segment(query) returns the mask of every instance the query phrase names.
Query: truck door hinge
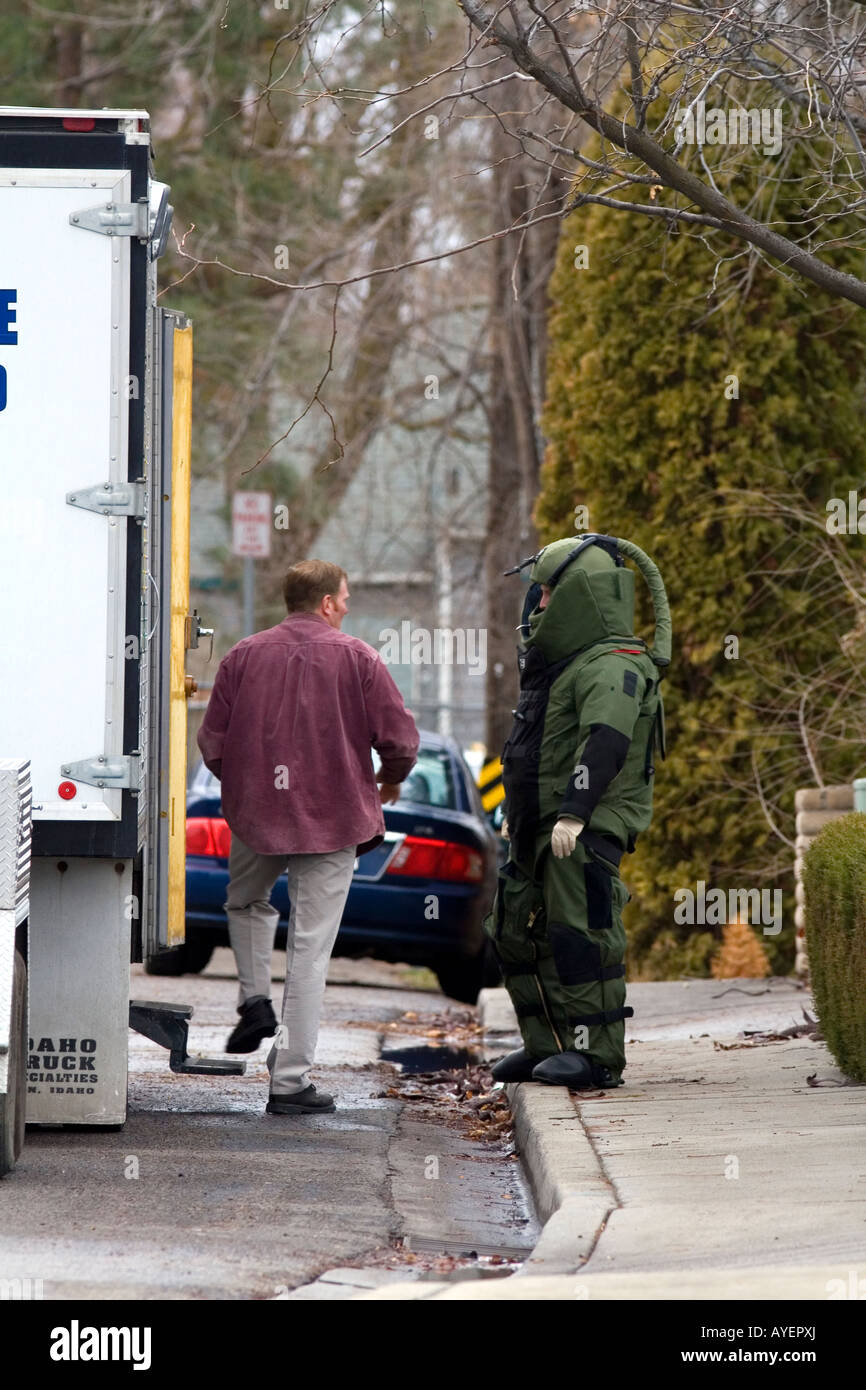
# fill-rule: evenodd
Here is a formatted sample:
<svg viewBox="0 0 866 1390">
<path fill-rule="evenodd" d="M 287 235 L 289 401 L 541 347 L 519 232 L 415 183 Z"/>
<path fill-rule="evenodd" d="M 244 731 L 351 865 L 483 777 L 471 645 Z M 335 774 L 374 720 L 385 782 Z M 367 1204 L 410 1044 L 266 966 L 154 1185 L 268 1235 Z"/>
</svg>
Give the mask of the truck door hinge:
<svg viewBox="0 0 866 1390">
<path fill-rule="evenodd" d="M 140 787 L 140 753 L 136 751 L 126 755 L 98 755 L 62 765 L 61 773 L 73 780 L 100 787 L 125 788 L 137 791 Z"/>
<path fill-rule="evenodd" d="M 142 520 L 146 517 L 146 495 L 144 482 L 126 482 L 116 483 L 107 482 L 86 487 L 80 488 L 66 494 L 66 504 L 109 515 L 123 515 Z"/>
<path fill-rule="evenodd" d="M 146 198 L 134 203 L 108 203 L 74 212 L 69 215 L 69 222 L 76 227 L 109 236 L 137 237 L 144 241 L 149 241 L 151 232 L 150 201 Z"/>
<path fill-rule="evenodd" d="M 214 629 L 201 627 L 201 619 L 196 609 L 191 615 L 187 614 L 184 620 L 184 645 L 186 650 L 194 650 L 199 648 L 200 638 L 207 635 L 210 639 L 210 650 L 208 661 L 212 660 Z"/>
</svg>

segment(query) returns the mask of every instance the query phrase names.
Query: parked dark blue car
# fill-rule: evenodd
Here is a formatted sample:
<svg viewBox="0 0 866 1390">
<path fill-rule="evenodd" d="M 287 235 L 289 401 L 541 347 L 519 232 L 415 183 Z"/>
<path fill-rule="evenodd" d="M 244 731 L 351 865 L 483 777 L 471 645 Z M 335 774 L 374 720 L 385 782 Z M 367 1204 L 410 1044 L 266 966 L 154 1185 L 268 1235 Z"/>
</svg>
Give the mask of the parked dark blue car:
<svg viewBox="0 0 866 1390">
<path fill-rule="evenodd" d="M 481 985 L 499 983 L 498 971 L 485 944 L 481 924 L 494 896 L 500 841 L 487 820 L 471 772 L 455 740 L 423 731 L 417 763 L 402 785 L 400 801 L 384 807 L 385 841 L 358 859 L 333 954 L 423 965 L 435 971 L 443 992 L 460 1001 L 474 1003 Z M 222 818 L 219 781 L 200 763 L 187 797 L 186 944 L 149 959 L 146 969 L 152 974 L 179 974 L 203 970 L 215 946 L 229 944 L 224 904 L 228 879 L 229 826 Z M 280 914 L 276 945 L 285 948 L 289 909 L 287 877 L 282 875 L 271 897 Z"/>
</svg>

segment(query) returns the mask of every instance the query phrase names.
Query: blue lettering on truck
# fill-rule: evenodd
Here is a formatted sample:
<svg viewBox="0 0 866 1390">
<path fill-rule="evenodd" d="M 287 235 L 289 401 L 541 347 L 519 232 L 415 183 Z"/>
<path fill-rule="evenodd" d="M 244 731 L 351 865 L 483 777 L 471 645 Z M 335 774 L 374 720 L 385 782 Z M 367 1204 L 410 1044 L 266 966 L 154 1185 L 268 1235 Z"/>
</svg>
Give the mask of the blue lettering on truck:
<svg viewBox="0 0 866 1390">
<path fill-rule="evenodd" d="M 17 328 L 12 326 L 17 323 L 17 291 L 12 289 L 0 289 L 0 345 L 17 345 L 18 341 Z M 0 363 L 0 413 L 6 408 L 7 400 L 7 375 L 5 367 Z"/>
<path fill-rule="evenodd" d="M 9 289 L 0 289 L 0 344 L 17 345 L 17 330 L 11 326 L 17 322 L 17 315 L 15 306 L 17 302 L 17 291 Z"/>
</svg>

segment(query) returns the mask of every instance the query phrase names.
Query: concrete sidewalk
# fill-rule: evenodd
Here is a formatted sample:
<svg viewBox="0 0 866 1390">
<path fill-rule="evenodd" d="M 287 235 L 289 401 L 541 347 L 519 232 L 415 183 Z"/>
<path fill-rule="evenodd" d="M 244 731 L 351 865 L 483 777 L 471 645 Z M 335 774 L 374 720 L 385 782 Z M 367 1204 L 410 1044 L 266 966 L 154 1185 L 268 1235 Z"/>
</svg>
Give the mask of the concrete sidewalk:
<svg viewBox="0 0 866 1390">
<path fill-rule="evenodd" d="M 626 1085 L 611 1092 L 575 1095 L 564 1089 L 530 1084 L 509 1087 L 520 1153 L 545 1227 L 533 1254 L 516 1276 L 468 1283 L 393 1284 L 362 1297 L 385 1299 L 826 1299 L 866 1297 L 866 1087 L 852 1084 L 839 1072 L 823 1044 L 804 1038 L 749 1045 L 748 1030 L 778 1031 L 803 1020 L 803 1007 L 814 1012 L 808 992 L 789 980 L 696 981 L 630 985 L 629 1001 L 636 1010 L 628 1030 Z M 480 1003 L 492 1057 L 520 1043 L 507 994 L 486 990 Z"/>
</svg>

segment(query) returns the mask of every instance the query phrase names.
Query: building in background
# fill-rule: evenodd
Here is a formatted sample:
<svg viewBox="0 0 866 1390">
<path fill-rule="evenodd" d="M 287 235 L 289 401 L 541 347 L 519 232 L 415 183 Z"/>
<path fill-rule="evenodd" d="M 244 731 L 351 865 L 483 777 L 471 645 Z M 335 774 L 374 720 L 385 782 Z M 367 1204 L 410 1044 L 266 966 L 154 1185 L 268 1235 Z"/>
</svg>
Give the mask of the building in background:
<svg viewBox="0 0 866 1390">
<path fill-rule="evenodd" d="M 349 574 L 352 599 L 344 628 L 380 651 L 420 726 L 452 734 L 464 747 L 483 738 L 486 655 L 485 603 L 482 560 L 486 498 L 486 451 L 445 442 L 434 459 L 410 456 L 422 441 L 398 428 L 381 433 L 370 447 L 337 512 L 326 524 L 315 547 L 318 557 L 342 564 Z"/>
<path fill-rule="evenodd" d="M 350 576 L 350 612 L 342 627 L 380 651 L 420 727 L 451 734 L 466 748 L 484 739 L 487 642 L 483 552 L 487 499 L 488 450 L 484 415 L 471 400 L 459 409 L 454 388 L 443 391 L 443 399 L 423 400 L 398 419 L 386 402 L 385 421 L 373 437 L 340 503 L 321 529 L 310 554 L 342 565 Z M 218 659 L 243 635 L 240 584 L 232 575 L 241 562 L 230 563 L 231 499 L 219 478 L 198 478 L 193 483 L 191 594 L 206 626 L 216 628 L 214 661 L 206 664 L 206 645 L 196 668 L 201 697 L 190 706 L 191 726 L 199 724 Z M 391 373 L 403 396 L 426 377 L 419 356 L 408 352 Z M 255 607 L 257 628 L 281 620 L 273 577 Z M 306 452 L 298 438 L 290 456 L 300 470 Z"/>
</svg>

